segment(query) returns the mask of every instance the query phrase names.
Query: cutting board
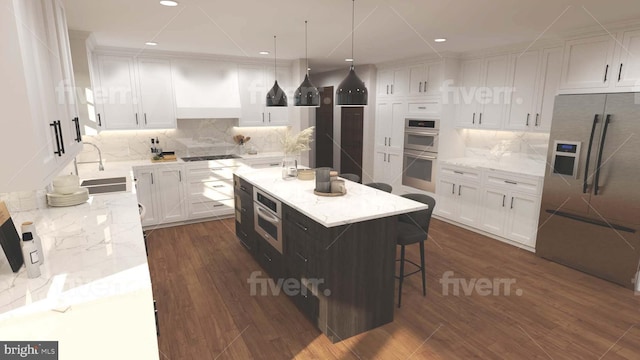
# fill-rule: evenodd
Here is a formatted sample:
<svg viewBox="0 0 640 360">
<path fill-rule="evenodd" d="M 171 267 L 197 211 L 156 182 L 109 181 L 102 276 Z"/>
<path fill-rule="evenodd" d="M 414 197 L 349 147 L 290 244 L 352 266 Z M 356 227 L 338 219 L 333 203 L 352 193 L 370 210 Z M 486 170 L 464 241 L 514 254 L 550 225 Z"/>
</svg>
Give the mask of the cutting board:
<svg viewBox="0 0 640 360">
<path fill-rule="evenodd" d="M 176 155 L 164 155 L 164 157 L 158 160 L 151 159 L 151 162 L 155 163 L 164 162 L 176 162 L 177 160 L 177 159 Z"/>
</svg>

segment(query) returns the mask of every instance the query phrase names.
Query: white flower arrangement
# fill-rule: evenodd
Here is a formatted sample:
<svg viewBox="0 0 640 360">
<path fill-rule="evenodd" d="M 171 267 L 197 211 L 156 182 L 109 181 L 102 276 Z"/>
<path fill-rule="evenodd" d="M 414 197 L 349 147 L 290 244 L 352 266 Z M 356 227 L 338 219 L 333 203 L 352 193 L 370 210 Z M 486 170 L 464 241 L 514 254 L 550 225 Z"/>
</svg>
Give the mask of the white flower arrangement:
<svg viewBox="0 0 640 360">
<path fill-rule="evenodd" d="M 291 135 L 291 133 L 289 129 L 281 135 L 280 141 L 283 146 L 284 154 L 298 154 L 304 151 L 308 151 L 311 149 L 310 146 L 315 127 L 313 126 L 303 130 L 295 136 Z"/>
</svg>

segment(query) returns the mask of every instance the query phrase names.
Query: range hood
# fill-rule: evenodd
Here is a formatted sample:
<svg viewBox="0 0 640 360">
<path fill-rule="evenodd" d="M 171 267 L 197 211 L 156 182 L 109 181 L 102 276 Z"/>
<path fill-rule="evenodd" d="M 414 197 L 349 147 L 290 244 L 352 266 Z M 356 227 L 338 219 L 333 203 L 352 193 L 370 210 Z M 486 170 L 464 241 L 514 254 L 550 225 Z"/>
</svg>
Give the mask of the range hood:
<svg viewBox="0 0 640 360">
<path fill-rule="evenodd" d="M 240 107 L 234 108 L 210 107 L 178 107 L 176 110 L 176 115 L 177 119 L 215 119 L 236 118 L 240 118 L 241 114 L 241 110 Z"/>
</svg>

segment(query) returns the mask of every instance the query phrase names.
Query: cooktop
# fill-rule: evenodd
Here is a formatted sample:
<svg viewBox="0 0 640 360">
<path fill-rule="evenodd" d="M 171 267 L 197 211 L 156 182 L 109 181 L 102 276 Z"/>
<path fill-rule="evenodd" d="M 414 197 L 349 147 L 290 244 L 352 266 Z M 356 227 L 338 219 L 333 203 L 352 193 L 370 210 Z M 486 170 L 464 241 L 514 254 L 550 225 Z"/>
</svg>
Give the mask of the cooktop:
<svg viewBox="0 0 640 360">
<path fill-rule="evenodd" d="M 185 157 L 181 158 L 182 160 L 186 162 L 199 161 L 220 160 L 227 159 L 236 159 L 241 157 L 231 154 L 229 155 L 217 155 L 203 156 Z"/>
</svg>

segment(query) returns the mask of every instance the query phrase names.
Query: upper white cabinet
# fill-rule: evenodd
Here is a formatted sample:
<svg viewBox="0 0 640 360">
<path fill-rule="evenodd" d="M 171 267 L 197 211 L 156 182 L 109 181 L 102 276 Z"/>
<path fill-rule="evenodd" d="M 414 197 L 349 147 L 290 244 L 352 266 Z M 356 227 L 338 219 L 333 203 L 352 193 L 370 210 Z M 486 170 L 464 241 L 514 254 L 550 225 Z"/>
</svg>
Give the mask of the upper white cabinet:
<svg viewBox="0 0 640 360">
<path fill-rule="evenodd" d="M 461 63 L 460 82 L 457 97 L 457 117 L 456 122 L 458 127 L 473 127 L 489 129 L 497 129 L 501 127 L 506 112 L 507 96 L 506 86 L 508 81 L 509 55 L 499 55 L 478 59 L 466 60 Z"/>
<path fill-rule="evenodd" d="M 132 56 L 104 54 L 97 54 L 98 79 L 94 79 L 94 94 L 97 107 L 97 113 L 98 125 L 107 130 L 176 128 L 175 101 L 170 61 L 164 59 L 136 58 Z"/>
<path fill-rule="evenodd" d="M 240 98 L 238 80 L 238 65 L 234 63 L 213 60 L 195 59 L 173 59 L 172 64 L 177 112 L 177 117 L 181 119 L 190 118 L 240 118 Z"/>
<path fill-rule="evenodd" d="M 138 70 L 140 109 L 143 118 L 139 120 L 145 129 L 157 129 L 174 128 L 176 125 L 176 118 L 171 67 L 169 60 L 164 59 L 142 58 L 138 58 L 137 61 Z"/>
<path fill-rule="evenodd" d="M 564 93 L 579 93 L 640 91 L 640 36 L 640 30 L 629 30 L 616 33 L 569 40 L 565 42 L 561 87 Z"/>
<path fill-rule="evenodd" d="M 275 79 L 274 69 L 268 66 L 252 65 L 241 65 L 239 69 L 240 102 L 242 107 L 239 123 L 240 126 L 285 126 L 289 125 L 289 106 L 285 107 L 266 107 L 266 97 L 267 93 L 273 86 Z M 293 103 L 293 91 L 288 70 L 284 68 L 278 68 L 277 79 L 279 86 L 285 91 L 289 103 Z"/>
<path fill-rule="evenodd" d="M 408 95 L 412 96 L 433 95 L 439 95 L 443 79 L 443 62 L 432 62 L 434 63 L 419 64 L 409 67 L 409 88 Z"/>
<path fill-rule="evenodd" d="M 79 138 L 74 121 L 77 113 L 73 90 L 75 85 L 69 71 L 71 61 L 68 48 L 67 27 L 62 4 L 57 0 L 23 1 L 3 1 L 7 9 L 0 13 L 0 46 L 3 50 L 3 55 L 0 59 L 0 73 L 4 81 L 10 85 L 10 91 L 4 91 L 2 98 L 3 116 L 6 120 L 0 126 L 0 150 L 6 154 L 12 154 L 3 160 L 3 170 L 0 174 L 0 192 L 25 191 L 44 188 L 57 173 L 69 163 L 82 148 L 77 144 Z"/>
<path fill-rule="evenodd" d="M 612 66 L 614 50 L 616 42 L 615 38 L 608 35 L 570 40 L 565 43 L 561 85 L 561 89 L 583 89 L 596 88 L 600 89 L 607 88 L 611 79 L 614 75 L 615 71 Z"/>
<path fill-rule="evenodd" d="M 379 97 L 398 97 L 407 95 L 409 91 L 409 68 L 400 68 L 398 69 L 385 69 L 378 72 L 377 89 L 377 93 Z"/>
<path fill-rule="evenodd" d="M 562 60 L 562 48 L 551 48 L 547 49 L 533 50 L 522 53 L 515 53 L 511 55 L 513 73 L 511 85 L 510 112 L 504 123 L 504 128 L 510 130 L 520 130 L 549 131 L 550 127 L 554 101 L 559 85 Z"/>
</svg>

